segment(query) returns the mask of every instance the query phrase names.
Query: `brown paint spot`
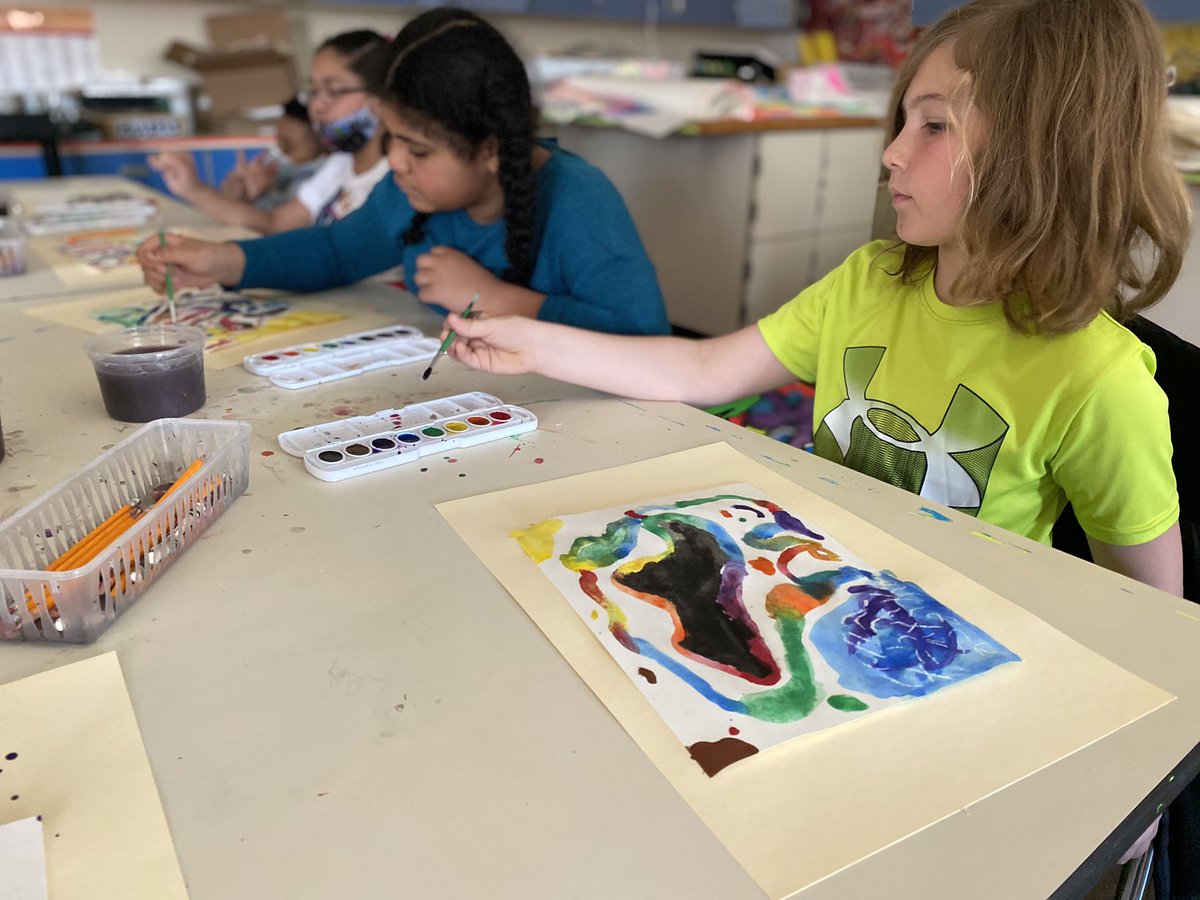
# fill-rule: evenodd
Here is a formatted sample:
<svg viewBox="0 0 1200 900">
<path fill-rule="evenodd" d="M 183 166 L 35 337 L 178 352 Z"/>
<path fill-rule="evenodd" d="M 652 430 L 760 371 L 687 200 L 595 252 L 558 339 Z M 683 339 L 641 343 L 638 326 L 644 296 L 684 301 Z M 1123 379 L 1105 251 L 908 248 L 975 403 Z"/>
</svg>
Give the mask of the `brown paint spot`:
<svg viewBox="0 0 1200 900">
<path fill-rule="evenodd" d="M 752 567 L 766 575 L 771 576 L 776 574 L 775 566 L 770 560 L 764 557 L 760 557 L 749 561 L 749 563 Z"/>
<path fill-rule="evenodd" d="M 637 673 L 645 679 L 650 684 L 657 684 L 657 676 L 653 671 L 643 667 L 639 667 Z"/>
<path fill-rule="evenodd" d="M 723 509 L 720 511 L 723 516 L 727 518 L 731 518 L 734 516 L 728 511 Z"/>
<path fill-rule="evenodd" d="M 269 450 L 265 450 L 261 452 L 261 456 L 266 457 L 270 457 L 274 455 L 274 452 Z"/>
<path fill-rule="evenodd" d="M 689 753 L 710 778 L 731 764 L 758 753 L 758 748 L 737 738 L 730 737 L 714 742 L 700 741 L 688 747 Z"/>
</svg>

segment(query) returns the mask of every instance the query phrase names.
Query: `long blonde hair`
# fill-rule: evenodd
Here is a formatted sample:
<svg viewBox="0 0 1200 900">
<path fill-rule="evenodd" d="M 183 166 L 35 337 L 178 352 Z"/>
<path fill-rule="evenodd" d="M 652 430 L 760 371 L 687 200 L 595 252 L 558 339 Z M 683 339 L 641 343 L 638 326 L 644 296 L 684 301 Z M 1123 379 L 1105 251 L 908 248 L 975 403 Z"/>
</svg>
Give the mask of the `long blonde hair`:
<svg viewBox="0 0 1200 900">
<path fill-rule="evenodd" d="M 1163 297 L 1179 273 L 1190 224 L 1190 205 L 1180 177 L 1169 161 L 1164 120 L 1167 81 L 1163 49 L 1154 22 L 1137 0 L 977 0 L 947 14 L 920 39 L 898 74 L 890 105 L 889 143 L 904 125 L 903 97 L 918 68 L 936 46 L 952 41 L 955 64 L 965 73 L 964 89 L 986 136 L 981 146 L 966 148 L 965 168 L 971 189 L 959 232 L 968 260 L 952 288 L 955 294 L 985 302 L 1000 300 L 1014 329 L 1061 334 L 1083 327 L 1104 309 L 1122 322 Z M 936 248 L 906 245 L 898 274 L 909 282 L 928 272 L 936 256 Z"/>
</svg>

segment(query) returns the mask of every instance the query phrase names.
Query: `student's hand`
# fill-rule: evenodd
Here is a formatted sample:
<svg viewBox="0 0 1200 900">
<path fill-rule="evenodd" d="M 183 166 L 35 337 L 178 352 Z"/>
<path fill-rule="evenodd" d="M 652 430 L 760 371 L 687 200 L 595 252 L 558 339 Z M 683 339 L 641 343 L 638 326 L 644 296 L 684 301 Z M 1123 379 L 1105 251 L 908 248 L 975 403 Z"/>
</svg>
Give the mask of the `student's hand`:
<svg viewBox="0 0 1200 900">
<path fill-rule="evenodd" d="M 471 368 L 495 374 L 517 374 L 536 370 L 537 362 L 535 349 L 539 330 L 545 324 L 522 316 L 482 316 L 465 319 L 452 312 L 447 318 L 442 337 L 450 330 L 457 332 L 457 338 L 446 353 Z"/>
<path fill-rule="evenodd" d="M 267 153 L 261 153 L 253 158 L 242 167 L 241 175 L 248 200 L 253 202 L 275 187 L 278 182 L 279 161 Z"/>
<path fill-rule="evenodd" d="M 421 302 L 436 304 L 455 312 L 462 312 L 477 292 L 486 296 L 488 288 L 503 282 L 466 254 L 458 250 L 443 246 L 435 246 L 428 252 L 417 257 L 413 288 Z"/>
<path fill-rule="evenodd" d="M 205 187 L 198 177 L 194 161 L 189 153 L 175 151 L 166 151 L 149 158 L 148 163 L 150 167 L 161 174 L 169 190 L 177 196 L 187 199 L 197 191 Z"/>
<path fill-rule="evenodd" d="M 174 289 L 207 287 L 216 284 L 234 284 L 240 281 L 245 265 L 245 255 L 237 244 L 208 242 L 176 235 L 166 235 L 166 247 L 160 247 L 159 237 L 155 235 L 146 239 L 137 249 L 136 256 L 142 268 L 145 283 L 160 294 L 166 294 L 166 273 L 169 265 Z"/>
<path fill-rule="evenodd" d="M 222 183 L 219 191 L 222 196 L 235 200 L 243 202 L 249 201 L 245 178 L 241 170 L 235 169 L 228 174 Z"/>
</svg>

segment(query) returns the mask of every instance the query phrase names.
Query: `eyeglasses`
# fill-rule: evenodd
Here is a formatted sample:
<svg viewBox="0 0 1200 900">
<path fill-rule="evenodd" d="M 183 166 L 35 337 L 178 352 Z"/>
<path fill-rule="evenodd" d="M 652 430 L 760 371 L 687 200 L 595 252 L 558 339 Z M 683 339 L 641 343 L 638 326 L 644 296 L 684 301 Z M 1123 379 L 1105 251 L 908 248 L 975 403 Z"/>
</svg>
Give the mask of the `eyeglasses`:
<svg viewBox="0 0 1200 900">
<path fill-rule="evenodd" d="M 324 97 L 332 101 L 336 101 L 349 94 L 368 93 L 366 87 L 310 87 L 301 91 L 298 95 L 298 100 L 306 106 L 314 100 Z"/>
</svg>

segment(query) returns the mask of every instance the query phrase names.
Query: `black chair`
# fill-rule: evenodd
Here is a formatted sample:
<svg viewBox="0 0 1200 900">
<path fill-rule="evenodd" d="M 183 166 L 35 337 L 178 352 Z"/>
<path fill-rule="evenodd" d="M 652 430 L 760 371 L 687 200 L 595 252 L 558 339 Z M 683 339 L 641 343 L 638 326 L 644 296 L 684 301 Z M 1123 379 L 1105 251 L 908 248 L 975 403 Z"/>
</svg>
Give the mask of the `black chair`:
<svg viewBox="0 0 1200 900">
<path fill-rule="evenodd" d="M 1180 503 L 1180 530 L 1183 549 L 1183 593 L 1185 598 L 1200 604 L 1200 481 L 1191 465 L 1200 455 L 1200 392 L 1197 388 L 1200 371 L 1200 349 L 1147 319 L 1138 316 L 1127 327 L 1155 352 L 1157 360 L 1156 380 L 1167 396 L 1174 456 L 1173 463 Z M 1200 897 L 1200 778 L 1188 784 L 1166 812 L 1155 845 L 1154 881 L 1156 897 L 1162 900 Z M 1053 529 L 1053 547 L 1091 561 L 1087 540 L 1069 505 Z"/>
<path fill-rule="evenodd" d="M 2 114 L 0 118 L 0 142 L 12 143 L 19 142 L 35 142 L 40 143 L 48 176 L 55 177 L 63 175 L 58 148 L 59 130 L 48 114 Z"/>
</svg>

